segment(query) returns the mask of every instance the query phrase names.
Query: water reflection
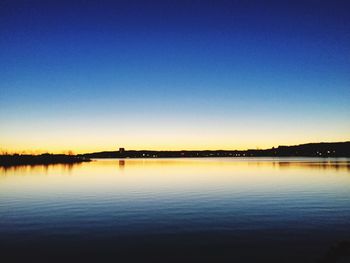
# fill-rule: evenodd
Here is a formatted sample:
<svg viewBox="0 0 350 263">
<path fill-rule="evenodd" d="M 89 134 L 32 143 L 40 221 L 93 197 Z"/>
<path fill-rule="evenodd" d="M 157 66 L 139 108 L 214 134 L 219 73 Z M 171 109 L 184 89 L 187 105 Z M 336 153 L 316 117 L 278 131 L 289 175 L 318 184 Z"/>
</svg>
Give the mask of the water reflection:
<svg viewBox="0 0 350 263">
<path fill-rule="evenodd" d="M 44 164 L 26 165 L 4 166 L 0 166 L 0 177 L 1 175 L 12 174 L 20 174 L 24 175 L 38 172 L 48 174 L 52 168 L 55 170 L 57 168 L 61 169 L 62 173 L 64 174 L 68 173 L 71 174 L 73 170 L 74 167 L 78 167 L 82 164 L 80 163 L 70 163 L 66 164 Z"/>
<path fill-rule="evenodd" d="M 124 167 L 133 168 L 137 167 L 148 168 L 160 166 L 162 167 L 181 166 L 187 166 L 185 167 L 196 166 L 216 167 L 225 166 L 223 167 L 232 166 L 243 168 L 250 167 L 272 167 L 280 169 L 293 169 L 297 168 L 304 169 L 308 168 L 311 169 L 319 169 L 326 170 L 324 169 L 337 170 L 345 170 L 350 171 L 350 161 L 346 158 L 327 159 L 307 158 L 304 159 L 300 158 L 296 159 L 288 158 L 281 158 L 280 160 L 263 158 L 222 158 L 218 159 L 212 158 L 211 159 L 205 158 L 196 159 L 196 158 L 186 159 L 124 159 L 118 160 L 112 159 L 100 161 L 99 164 L 104 165 L 112 165 L 118 162 L 120 170 L 126 168 Z"/>
<path fill-rule="evenodd" d="M 198 193 L 198 195 L 228 193 L 238 196 L 244 191 L 249 191 L 253 194 L 263 191 L 270 194 L 284 191 L 292 196 L 299 192 L 311 191 L 316 192 L 326 189 L 330 191 L 337 191 L 344 188 L 350 190 L 350 165 L 348 159 L 331 159 L 289 158 L 241 158 L 201 158 L 197 159 L 111 159 L 95 160 L 91 162 L 65 165 L 61 164 L 49 165 L 24 166 L 0 168 L 0 192 L 10 195 L 21 192 L 20 196 L 30 192 L 34 194 L 41 192 L 50 194 L 72 192 L 77 195 L 81 194 L 88 195 L 92 192 L 101 196 L 108 192 L 125 196 L 134 197 L 136 192 L 139 196 L 146 195 L 162 196 L 166 198 L 169 193 L 179 194 L 184 193 Z"/>
<path fill-rule="evenodd" d="M 114 255 L 116 249 L 128 241 L 131 249 L 125 251 L 128 256 L 136 247 L 143 248 L 152 242 L 157 251 L 164 243 L 173 256 L 175 247 L 183 250 L 183 244 L 190 247 L 187 252 L 195 250 L 202 256 L 203 245 L 212 251 L 222 252 L 238 262 L 247 255 L 254 255 L 265 260 L 249 262 L 289 262 L 309 262 L 335 242 L 350 239 L 350 159 L 284 158 L 201 158 L 194 159 L 109 159 L 69 165 L 25 166 L 0 168 L 0 242 L 12 240 L 15 248 L 20 242 L 25 248 L 29 244 L 39 244 L 51 248 L 57 246 L 47 241 L 53 238 L 59 241 L 59 248 L 75 246 L 85 250 L 85 238 L 89 238 L 92 251 L 98 246 L 104 252 Z M 285 257 L 276 259 L 277 249 Z"/>
<path fill-rule="evenodd" d="M 96 169 L 104 169 L 111 170 L 111 168 L 115 168 L 121 171 L 126 168 L 131 170 L 148 169 L 190 169 L 196 168 L 197 170 L 214 168 L 220 170 L 224 170 L 233 171 L 238 169 L 242 170 L 261 169 L 259 170 L 274 169 L 302 169 L 326 170 L 341 171 L 350 171 L 350 160 L 347 158 L 321 159 L 313 158 L 270 158 L 207 158 L 186 158 L 182 159 L 96 159 L 89 163 L 52 164 L 48 165 L 31 165 L 9 166 L 0 166 L 0 176 L 5 175 L 18 174 L 22 175 L 31 174 L 47 174 L 51 172 L 56 172 L 60 171 L 61 174 L 72 174 L 74 168 L 78 168 L 84 166 L 83 168 Z"/>
<path fill-rule="evenodd" d="M 120 160 L 120 162 L 127 163 L 127 165 L 143 165 L 141 166 L 150 165 L 206 165 L 238 165 L 261 166 L 291 166 L 312 167 L 319 166 L 323 168 L 336 168 L 343 167 L 350 168 L 350 162 L 347 158 L 327 159 L 307 158 L 303 159 L 283 158 L 278 159 L 276 158 L 271 159 L 263 158 L 198 158 L 200 159 L 192 158 L 187 159 L 128 159 Z M 113 159 L 109 160 L 113 162 Z"/>
<path fill-rule="evenodd" d="M 97 167 L 116 167 L 123 171 L 126 167 L 133 169 L 149 169 L 163 167 L 171 168 L 176 167 L 213 167 L 221 169 L 231 168 L 235 170 L 235 168 L 243 169 L 258 168 L 294 169 L 311 169 L 345 171 L 350 171 L 350 162 L 349 158 L 329 158 L 325 159 L 319 158 L 266 158 L 197 158 L 172 159 L 95 159 L 89 166 L 90 168 Z M 37 173 L 48 173 L 52 170 L 56 170 L 59 168 L 63 175 L 67 173 L 72 174 L 73 168 L 83 165 L 82 163 L 71 163 L 69 164 L 32 165 L 6 166 L 0 166 L 0 175 L 13 174 L 19 174 L 23 175 Z"/>
<path fill-rule="evenodd" d="M 125 160 L 119 160 L 119 168 L 120 170 L 124 170 L 125 166 Z"/>
</svg>

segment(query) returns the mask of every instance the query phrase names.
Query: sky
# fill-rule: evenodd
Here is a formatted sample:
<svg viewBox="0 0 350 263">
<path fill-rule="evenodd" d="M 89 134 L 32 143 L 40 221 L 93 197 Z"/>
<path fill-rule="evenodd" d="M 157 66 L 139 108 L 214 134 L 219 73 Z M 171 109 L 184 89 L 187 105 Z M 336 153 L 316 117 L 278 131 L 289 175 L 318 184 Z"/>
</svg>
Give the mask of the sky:
<svg viewBox="0 0 350 263">
<path fill-rule="evenodd" d="M 122 146 L 128 149 L 180 150 L 187 149 L 252 149 L 312 142 L 349 141 L 350 135 L 350 1 L 344 1 L 167 1 L 56 1 L 0 0 L 0 151 L 36 153 L 45 152 L 59 153 L 70 151 L 78 153 L 117 149 Z"/>
</svg>

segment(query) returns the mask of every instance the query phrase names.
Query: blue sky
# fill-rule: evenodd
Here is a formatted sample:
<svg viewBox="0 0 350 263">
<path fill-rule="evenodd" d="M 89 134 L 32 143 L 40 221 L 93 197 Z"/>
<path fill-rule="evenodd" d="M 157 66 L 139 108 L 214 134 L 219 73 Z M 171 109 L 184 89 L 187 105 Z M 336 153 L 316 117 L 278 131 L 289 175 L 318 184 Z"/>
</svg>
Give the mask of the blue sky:
<svg viewBox="0 0 350 263">
<path fill-rule="evenodd" d="M 350 4 L 343 1 L 8 1 L 0 3 L 0 122 L 0 149 L 12 151 L 44 151 L 59 152 L 70 150 L 78 152 L 111 149 L 121 146 L 137 149 L 241 149 L 320 141 L 340 141 L 349 139 L 350 129 L 349 113 L 350 109 Z"/>
</svg>

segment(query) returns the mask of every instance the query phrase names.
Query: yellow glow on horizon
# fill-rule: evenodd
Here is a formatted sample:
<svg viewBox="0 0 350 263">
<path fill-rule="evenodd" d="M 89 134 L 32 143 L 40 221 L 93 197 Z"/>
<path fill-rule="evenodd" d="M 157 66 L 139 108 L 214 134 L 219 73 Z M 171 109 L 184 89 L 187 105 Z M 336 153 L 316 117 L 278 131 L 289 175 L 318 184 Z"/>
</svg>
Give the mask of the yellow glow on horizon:
<svg viewBox="0 0 350 263">
<path fill-rule="evenodd" d="M 237 126 L 229 123 L 219 122 L 194 124 L 165 122 L 162 126 L 151 123 L 136 123 L 128 125 L 123 123 L 111 124 L 91 120 L 92 124 L 82 123 L 68 123 L 64 125 L 53 124 L 42 127 L 37 123 L 33 124 L 28 123 L 27 126 L 6 127 L 0 130 L 0 151 L 14 153 L 32 153 L 37 154 L 46 152 L 55 153 L 67 153 L 71 151 L 76 154 L 83 153 L 105 151 L 114 151 L 121 147 L 130 150 L 230 150 L 265 149 L 282 145 L 294 145 L 315 142 L 337 142 L 350 140 L 347 125 L 341 129 L 336 130 L 332 127 L 321 129 L 306 125 L 294 125 L 292 129 L 284 127 L 279 123 L 272 125 L 253 125 L 249 126 L 238 123 Z"/>
<path fill-rule="evenodd" d="M 337 140 L 321 140 L 317 141 L 299 140 L 301 141 L 294 140 L 282 142 L 245 143 L 226 143 L 208 144 L 202 143 L 192 144 L 188 143 L 184 144 L 165 144 L 157 142 L 139 143 L 122 143 L 88 144 L 83 146 L 73 142 L 70 143 L 67 141 L 63 143 L 58 143 L 57 145 L 49 143 L 44 143 L 39 146 L 34 146 L 28 143 L 2 143 L 0 149 L 1 153 L 15 153 L 30 154 L 53 153 L 62 153 L 67 154 L 69 153 L 78 154 L 105 151 L 117 151 L 121 146 L 127 150 L 147 150 L 164 151 L 168 150 L 172 151 L 187 150 L 236 150 L 259 149 L 268 149 L 273 147 L 277 147 L 281 145 L 296 145 L 306 143 L 329 142 L 334 142 L 349 141 L 349 138 L 341 138 Z"/>
<path fill-rule="evenodd" d="M 266 149 L 279 146 L 280 145 L 296 145 L 306 143 L 329 142 L 334 142 L 349 141 L 350 138 L 344 136 L 343 138 L 337 138 L 326 140 L 319 139 L 313 140 L 309 140 L 305 139 L 301 140 L 292 140 L 280 141 L 267 140 L 259 142 L 249 142 L 249 140 L 241 140 L 241 142 L 235 142 L 232 140 L 224 139 L 209 143 L 202 143 L 198 141 L 191 142 L 183 139 L 183 143 L 176 139 L 172 140 L 172 142 L 166 143 L 162 141 L 152 140 L 142 140 L 138 142 L 130 140 L 124 141 L 117 141 L 114 143 L 108 142 L 90 141 L 90 143 L 66 140 L 63 139 L 49 142 L 43 140 L 43 141 L 36 143 L 31 143 L 30 141 L 16 142 L 7 141 L 0 144 L 0 150 L 3 154 L 4 152 L 13 153 L 20 153 L 37 154 L 49 152 L 50 153 L 65 153 L 72 152 L 75 154 L 105 151 L 115 151 L 122 147 L 128 150 L 155 150 L 159 151 L 166 150 L 236 150 L 259 149 Z"/>
</svg>

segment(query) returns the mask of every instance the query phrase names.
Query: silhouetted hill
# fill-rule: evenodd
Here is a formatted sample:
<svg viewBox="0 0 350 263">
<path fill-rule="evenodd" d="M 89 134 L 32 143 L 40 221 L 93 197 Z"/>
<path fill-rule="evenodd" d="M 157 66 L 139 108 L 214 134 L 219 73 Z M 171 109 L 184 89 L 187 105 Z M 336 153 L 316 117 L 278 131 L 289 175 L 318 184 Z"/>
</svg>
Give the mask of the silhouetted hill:
<svg viewBox="0 0 350 263">
<path fill-rule="evenodd" d="M 241 151 L 242 150 L 219 150 L 185 151 L 187 150 L 179 151 L 158 151 L 142 150 L 138 151 L 134 150 L 108 151 L 83 154 L 78 156 L 90 158 L 170 158 L 193 157 L 282 157 L 287 156 L 314 157 L 350 157 L 350 142 L 337 142 L 335 143 L 311 143 L 292 146 L 279 146 L 275 148 L 260 150 L 253 150 L 253 149 Z"/>
</svg>

